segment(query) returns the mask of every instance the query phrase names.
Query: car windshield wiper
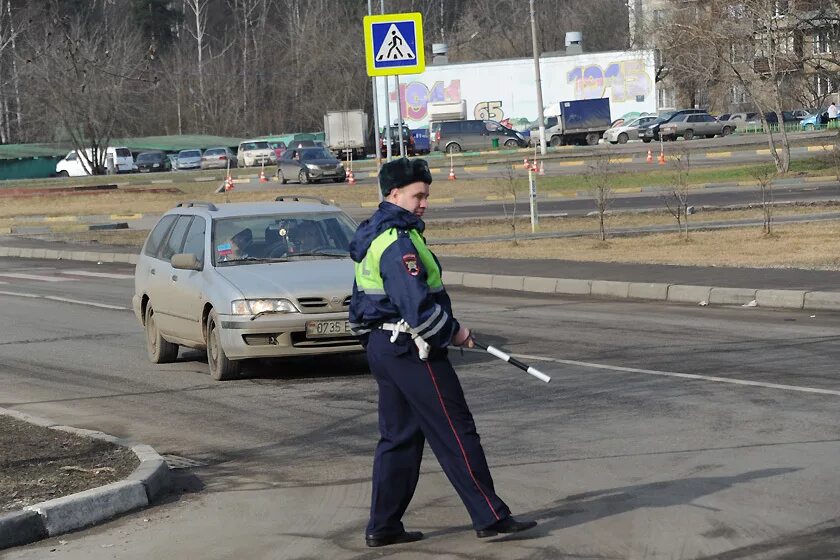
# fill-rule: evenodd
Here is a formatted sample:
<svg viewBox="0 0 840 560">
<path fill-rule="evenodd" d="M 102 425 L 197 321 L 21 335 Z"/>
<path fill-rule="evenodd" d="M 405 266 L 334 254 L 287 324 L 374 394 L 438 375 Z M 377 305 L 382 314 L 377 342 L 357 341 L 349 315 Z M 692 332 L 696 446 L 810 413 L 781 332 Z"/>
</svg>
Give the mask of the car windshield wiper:
<svg viewBox="0 0 840 560">
<path fill-rule="evenodd" d="M 303 252 L 289 253 L 286 255 L 287 257 L 310 256 L 324 256 L 338 258 L 345 258 L 349 256 L 349 252 L 340 250 L 320 249 L 315 249 L 317 250 Z"/>
<path fill-rule="evenodd" d="M 222 263 L 245 263 L 252 264 L 268 262 L 286 262 L 289 260 L 285 257 L 257 257 L 247 256 L 242 258 L 229 259 L 219 262 Z"/>
</svg>

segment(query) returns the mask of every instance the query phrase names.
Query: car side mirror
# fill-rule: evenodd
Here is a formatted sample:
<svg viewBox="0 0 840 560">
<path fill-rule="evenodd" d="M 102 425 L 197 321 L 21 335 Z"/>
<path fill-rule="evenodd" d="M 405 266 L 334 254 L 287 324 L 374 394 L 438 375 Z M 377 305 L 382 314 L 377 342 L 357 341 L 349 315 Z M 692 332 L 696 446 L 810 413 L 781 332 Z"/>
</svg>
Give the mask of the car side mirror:
<svg viewBox="0 0 840 560">
<path fill-rule="evenodd" d="M 203 268 L 202 264 L 194 254 L 188 253 L 180 253 L 172 256 L 171 259 L 172 268 L 186 270 L 194 270 L 199 271 Z"/>
</svg>

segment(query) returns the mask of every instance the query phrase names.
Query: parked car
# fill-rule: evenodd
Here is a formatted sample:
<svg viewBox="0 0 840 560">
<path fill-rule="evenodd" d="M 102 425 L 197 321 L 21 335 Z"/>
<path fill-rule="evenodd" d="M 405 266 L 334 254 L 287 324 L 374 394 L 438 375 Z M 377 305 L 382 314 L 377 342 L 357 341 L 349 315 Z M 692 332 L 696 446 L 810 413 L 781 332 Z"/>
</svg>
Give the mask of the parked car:
<svg viewBox="0 0 840 560">
<path fill-rule="evenodd" d="M 267 141 L 261 140 L 251 140 L 240 143 L 237 154 L 238 160 L 241 166 L 245 167 L 265 165 L 273 165 L 277 162 L 275 151 L 269 145 Z"/>
<path fill-rule="evenodd" d="M 202 153 L 200 149 L 189 149 L 187 150 L 182 150 L 179 152 L 177 157 L 178 163 L 177 169 L 180 170 L 199 169 L 200 167 Z"/>
<path fill-rule="evenodd" d="M 803 119 L 796 116 L 793 112 L 789 111 L 782 111 L 782 119 L 783 123 L 797 123 Z M 778 117 L 776 113 L 772 111 L 765 113 L 765 120 L 770 124 L 778 124 Z"/>
<path fill-rule="evenodd" d="M 824 128 L 828 125 L 829 119 L 827 110 L 823 109 L 801 120 L 799 124 L 801 128 L 807 131 Z"/>
<path fill-rule="evenodd" d="M 290 142 L 286 149 L 299 148 L 314 147 L 318 147 L 314 140 L 295 140 Z"/>
<path fill-rule="evenodd" d="M 148 151 L 138 154 L 136 161 L 136 165 L 139 172 L 156 172 L 171 171 L 171 162 L 165 153 L 161 151 Z"/>
<path fill-rule="evenodd" d="M 83 158 L 75 151 L 71 151 L 61 160 L 56 165 L 56 175 L 60 177 L 78 177 L 91 175 L 90 164 L 94 157 L 92 149 L 88 148 L 85 151 L 87 161 Z M 107 147 L 102 162 L 103 166 L 107 164 L 108 160 L 112 159 L 116 173 L 130 173 L 136 171 L 137 168 L 130 150 L 124 147 Z M 97 156 L 102 157 L 101 151 Z"/>
<path fill-rule="evenodd" d="M 633 119 L 628 122 L 620 124 L 605 131 L 604 136 L 605 140 L 613 144 L 617 143 L 622 144 L 626 143 L 630 140 L 635 140 L 639 139 L 639 133 L 642 127 L 656 120 L 657 116 L 643 116 Z"/>
<path fill-rule="evenodd" d="M 683 137 L 686 140 L 690 140 L 695 137 L 701 137 L 712 138 L 717 135 L 726 136 L 733 132 L 737 125 L 734 122 L 726 121 L 721 122 L 705 112 L 698 114 L 684 114 L 675 116 L 668 122 L 661 125 L 659 133 L 663 139 L 667 139 L 674 140 L 679 137 Z"/>
<path fill-rule="evenodd" d="M 408 126 L 402 125 L 402 135 L 405 148 L 405 152 L 407 156 L 412 156 L 416 155 L 416 146 L 414 138 Z M 392 155 L 399 156 L 400 152 L 399 137 L 399 128 L 395 125 L 390 126 L 390 139 Z M 383 157 L 387 156 L 387 147 L 388 137 L 384 128 L 380 136 L 380 152 Z"/>
<path fill-rule="evenodd" d="M 706 111 L 702 109 L 684 109 L 682 110 L 672 111 L 663 113 L 659 117 L 642 128 L 639 135 L 643 142 L 648 143 L 654 140 L 660 140 L 660 126 L 680 115 L 689 114 L 706 113 Z"/>
<path fill-rule="evenodd" d="M 718 116 L 717 117 L 718 120 L 720 121 L 724 121 L 729 120 L 729 119 L 731 115 L 730 113 L 725 113 Z"/>
<path fill-rule="evenodd" d="M 244 359 L 358 352 L 362 348 L 351 332 L 347 317 L 355 265 L 349 257 L 349 245 L 357 225 L 339 208 L 318 201 L 306 203 L 301 196 L 293 201 L 221 204 L 201 202 L 183 203 L 165 213 L 151 231 L 138 257 L 132 303 L 135 315 L 145 330 L 147 357 L 154 363 L 168 363 L 176 360 L 180 346 L 205 350 L 211 376 L 218 381 L 239 377 Z"/>
<path fill-rule="evenodd" d="M 759 120 L 758 113 L 754 112 L 740 112 L 731 114 L 728 120 L 733 121 L 755 122 Z"/>
<path fill-rule="evenodd" d="M 228 147 L 207 148 L 201 157 L 200 165 L 201 169 L 220 169 L 235 168 L 239 165 L 237 157 Z"/>
<path fill-rule="evenodd" d="M 439 123 L 433 139 L 433 150 L 449 153 L 456 153 L 466 150 L 483 150 L 492 147 L 495 139 L 499 146 L 504 146 L 509 148 L 518 147 L 527 147 L 527 142 L 521 133 L 505 127 L 495 121 L 489 120 L 464 120 L 462 121 L 444 121 Z"/>
<path fill-rule="evenodd" d="M 270 141 L 269 146 L 274 150 L 276 158 L 279 159 L 287 148 L 287 144 L 282 141 Z"/>
<path fill-rule="evenodd" d="M 320 147 L 287 149 L 278 162 L 277 176 L 281 183 L 285 184 L 290 181 L 296 181 L 303 184 L 325 180 L 332 180 L 337 183 L 345 181 L 346 173 L 344 166 L 327 148 Z"/>
</svg>

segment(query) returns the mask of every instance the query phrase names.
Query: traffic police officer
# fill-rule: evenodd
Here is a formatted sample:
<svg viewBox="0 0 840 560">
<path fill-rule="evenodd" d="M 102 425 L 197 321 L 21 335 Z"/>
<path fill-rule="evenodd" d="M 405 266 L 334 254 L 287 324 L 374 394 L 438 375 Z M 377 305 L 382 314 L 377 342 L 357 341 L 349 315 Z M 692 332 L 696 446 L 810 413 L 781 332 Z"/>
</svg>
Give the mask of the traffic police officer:
<svg viewBox="0 0 840 560">
<path fill-rule="evenodd" d="M 371 547 L 417 541 L 423 537 L 421 532 L 405 531 L 401 519 L 415 491 L 426 439 L 466 507 L 479 538 L 531 529 L 537 523 L 514 520 L 507 505 L 497 496 L 475 425 L 457 376 L 448 359 L 447 345 L 473 347 L 472 334 L 453 317 L 450 299 L 442 284 L 440 263 L 425 244 L 423 215 L 426 209 L 432 179 L 426 160 L 401 158 L 383 165 L 379 174 L 380 189 L 385 198 L 373 216 L 360 225 L 349 248 L 355 264 L 355 279 L 349 317 L 352 329 L 361 336 L 379 391 L 379 440 L 374 457 L 370 519 L 366 531 L 366 544 Z"/>
</svg>

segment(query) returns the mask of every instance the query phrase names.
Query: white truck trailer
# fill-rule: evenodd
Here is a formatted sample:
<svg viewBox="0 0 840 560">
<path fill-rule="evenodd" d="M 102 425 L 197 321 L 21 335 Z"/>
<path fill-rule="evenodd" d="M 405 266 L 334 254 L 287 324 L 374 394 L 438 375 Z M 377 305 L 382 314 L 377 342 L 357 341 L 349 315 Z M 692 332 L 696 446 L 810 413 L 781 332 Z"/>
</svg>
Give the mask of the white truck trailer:
<svg viewBox="0 0 840 560">
<path fill-rule="evenodd" d="M 325 142 L 328 148 L 340 158 L 346 158 L 349 150 L 353 152 L 353 157 L 357 159 L 363 159 L 367 152 L 366 148 L 368 131 L 368 116 L 363 110 L 345 110 L 343 111 L 328 111 L 324 117 Z"/>
</svg>

